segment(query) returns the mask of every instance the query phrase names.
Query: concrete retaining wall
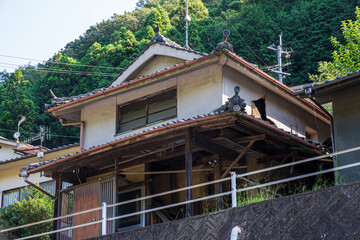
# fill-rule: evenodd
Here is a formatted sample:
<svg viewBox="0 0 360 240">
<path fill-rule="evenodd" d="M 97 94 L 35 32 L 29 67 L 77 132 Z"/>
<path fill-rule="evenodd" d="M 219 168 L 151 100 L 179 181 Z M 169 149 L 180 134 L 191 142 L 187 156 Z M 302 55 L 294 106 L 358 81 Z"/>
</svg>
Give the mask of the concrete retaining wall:
<svg viewBox="0 0 360 240">
<path fill-rule="evenodd" d="M 230 234 L 233 226 L 238 225 L 244 228 L 244 231 L 239 239 L 310 239 L 360 239 L 360 182 L 318 190 L 248 205 L 208 214 L 201 215 L 179 220 L 150 226 L 138 229 L 125 231 L 101 237 L 93 238 L 106 240 L 115 239 L 133 240 L 137 239 L 142 240 L 155 239 L 153 240 L 191 239 L 197 240 L 206 239 L 216 240 L 225 239 L 230 239 Z"/>
</svg>

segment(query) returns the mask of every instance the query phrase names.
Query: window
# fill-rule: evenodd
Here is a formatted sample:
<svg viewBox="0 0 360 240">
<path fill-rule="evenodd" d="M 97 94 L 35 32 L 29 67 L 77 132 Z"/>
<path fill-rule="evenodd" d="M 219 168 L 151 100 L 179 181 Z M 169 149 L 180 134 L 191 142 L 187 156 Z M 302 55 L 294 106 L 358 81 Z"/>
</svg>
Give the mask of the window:
<svg viewBox="0 0 360 240">
<path fill-rule="evenodd" d="M 164 93 L 153 96 L 125 105 L 118 107 L 118 116 L 117 133 L 123 132 L 141 127 L 163 120 L 171 118 L 176 117 L 177 112 L 176 105 L 176 89 Z"/>
<path fill-rule="evenodd" d="M 13 190 L 4 191 L 2 197 L 2 207 L 5 207 L 15 203 L 16 199 L 17 201 L 21 201 L 23 200 L 25 196 L 26 188 L 24 187 L 20 187 L 22 188 L 11 189 Z M 50 180 L 52 181 L 43 182 L 39 184 L 41 188 L 42 188 L 48 192 L 53 195 L 55 195 L 56 181 L 54 180 Z M 72 185 L 68 183 L 64 182 L 63 183 L 62 185 L 63 189 L 70 185 Z"/>
<path fill-rule="evenodd" d="M 132 217 L 125 218 L 118 220 L 117 225 L 117 230 L 121 230 L 139 227 L 143 227 L 145 224 L 144 225 L 145 218 L 144 214 L 139 214 L 141 215 L 130 216 Z M 118 206 L 117 211 L 117 216 L 128 214 L 141 211 L 144 210 L 144 201 L 137 201 L 135 202 L 134 202 Z M 143 187 L 139 187 L 141 188 L 130 189 L 132 190 L 123 191 L 119 192 L 118 197 L 118 202 L 121 202 L 138 198 L 142 197 L 145 194 L 143 193 L 144 189 Z"/>
<path fill-rule="evenodd" d="M 13 204 L 16 201 L 22 201 L 24 197 L 24 193 L 25 189 L 24 187 L 20 188 L 19 188 L 6 191 L 3 192 L 2 201 L 2 207 L 6 207 Z"/>
</svg>

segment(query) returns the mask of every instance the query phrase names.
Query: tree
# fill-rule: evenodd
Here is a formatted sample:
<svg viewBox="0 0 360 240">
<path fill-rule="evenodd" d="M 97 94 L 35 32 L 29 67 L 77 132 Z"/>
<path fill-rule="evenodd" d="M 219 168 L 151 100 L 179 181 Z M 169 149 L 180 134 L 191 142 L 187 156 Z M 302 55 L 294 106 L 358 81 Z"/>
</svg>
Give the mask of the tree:
<svg viewBox="0 0 360 240">
<path fill-rule="evenodd" d="M 0 108 L 0 129 L 6 129 L 16 131 L 18 126 L 17 125 L 19 120 L 24 116 L 26 117 L 26 121 L 20 125 L 20 131 L 31 132 L 35 132 L 35 118 L 36 118 L 33 101 L 26 94 L 29 87 L 29 81 L 25 80 L 20 69 L 18 69 L 15 73 L 11 74 L 11 76 L 6 80 L 4 88 L 2 90 Z M 0 134 L 6 137 L 13 139 L 13 132 L 9 131 L 5 131 Z M 20 137 L 24 138 L 24 134 Z"/>
<path fill-rule="evenodd" d="M 54 202 L 50 197 L 35 189 L 31 188 L 25 188 L 25 192 L 23 190 L 24 198 L 21 202 L 17 201 L 13 204 L 6 207 L 0 209 L 0 227 L 4 229 L 22 225 L 39 221 L 52 218 L 53 216 L 53 206 Z M 18 229 L 2 235 L 0 235 L 0 239 L 11 239 L 23 237 L 40 233 L 47 232 L 52 230 L 52 221 L 47 223 L 41 224 L 25 228 Z M 50 236 L 44 236 L 37 239 L 50 239 Z"/>
<path fill-rule="evenodd" d="M 318 69 L 319 75 L 310 75 L 310 79 L 315 82 L 322 82 L 326 80 L 332 80 L 339 76 L 344 76 L 351 72 L 358 72 L 360 68 L 360 8 L 356 6 L 356 12 L 355 10 L 356 17 L 356 21 L 348 20 L 342 22 L 341 27 L 344 40 L 343 44 L 339 39 L 335 37 L 331 37 L 331 42 L 335 50 L 332 55 L 333 59 L 333 62 L 319 62 L 319 67 Z"/>
<path fill-rule="evenodd" d="M 144 39 L 148 39 L 148 40 L 155 36 L 154 28 L 159 27 L 162 34 L 166 34 L 166 33 L 172 26 L 167 12 L 160 6 L 158 6 L 158 7 L 149 13 L 146 18 L 142 29 L 136 33 L 136 38 L 139 40 Z"/>
</svg>

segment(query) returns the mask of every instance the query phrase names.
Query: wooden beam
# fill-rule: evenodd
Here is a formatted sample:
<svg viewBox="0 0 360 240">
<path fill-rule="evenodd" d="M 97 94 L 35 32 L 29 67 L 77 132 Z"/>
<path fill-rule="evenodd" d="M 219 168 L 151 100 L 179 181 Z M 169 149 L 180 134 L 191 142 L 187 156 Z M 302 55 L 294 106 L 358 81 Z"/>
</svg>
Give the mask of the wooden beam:
<svg viewBox="0 0 360 240">
<path fill-rule="evenodd" d="M 257 134 L 259 135 L 254 135 L 243 137 L 237 138 L 233 140 L 234 142 L 241 143 L 245 143 L 249 142 L 253 140 L 264 140 L 266 136 L 265 134 Z"/>
<path fill-rule="evenodd" d="M 185 152 L 185 179 L 186 187 L 192 185 L 192 141 L 193 137 L 192 134 L 193 132 L 191 128 L 187 128 L 189 129 L 186 129 L 186 133 Z M 193 216 L 193 203 L 188 203 L 190 204 L 186 204 L 186 217 Z M 193 196 L 192 195 L 192 189 L 188 189 L 187 191 L 186 189 L 186 201 L 191 200 L 192 200 Z"/>
<path fill-rule="evenodd" d="M 236 165 L 239 161 L 246 153 L 252 146 L 256 141 L 257 140 L 252 140 L 244 149 L 239 155 L 232 163 L 227 169 L 221 176 L 220 178 L 222 179 L 223 178 L 227 175 L 232 168 L 232 167 Z"/>
<path fill-rule="evenodd" d="M 56 177 L 55 196 L 54 206 L 54 210 L 53 217 L 55 218 L 61 215 L 61 194 L 62 182 L 62 178 L 61 174 L 58 174 Z M 53 221 L 53 230 L 55 230 L 59 229 L 61 220 L 55 220 L 57 221 Z M 53 240 L 56 240 L 57 238 L 57 233 L 55 233 L 51 236 Z"/>
<path fill-rule="evenodd" d="M 149 183 L 151 182 L 147 182 L 145 185 L 145 196 L 148 196 L 152 194 L 152 184 Z M 147 226 L 151 225 L 151 213 L 146 213 L 145 216 L 145 226 Z M 152 199 L 146 199 L 145 202 L 145 209 L 150 209 L 152 204 Z M 145 171 L 151 171 L 151 165 L 152 164 L 148 163 L 143 167 L 145 167 Z M 150 180 L 151 178 L 151 176 L 147 175 L 144 176 L 145 181 Z M 172 195 L 174 195 L 173 193 Z"/>
<path fill-rule="evenodd" d="M 196 133 L 197 132 L 194 133 L 195 137 L 194 145 L 195 145 L 209 152 L 214 154 L 218 154 L 222 156 L 227 159 L 233 159 L 238 153 L 230 149 L 224 147 L 216 143 L 210 141 L 210 137 L 205 134 L 201 133 Z"/>
<path fill-rule="evenodd" d="M 195 131 L 196 130 L 198 132 L 208 131 L 210 130 L 223 129 L 229 127 L 235 126 L 236 124 L 234 119 L 231 119 L 230 121 L 214 123 L 210 124 L 203 125 L 196 127 Z"/>
<path fill-rule="evenodd" d="M 117 179 L 125 183 L 127 183 L 127 184 L 132 186 L 135 187 L 141 186 L 140 184 L 133 182 L 120 175 L 119 176 L 118 174 Z M 118 173 L 121 174 L 121 173 L 122 172 Z"/>
<path fill-rule="evenodd" d="M 133 171 L 135 172 L 129 171 L 131 172 L 120 172 L 122 176 L 123 175 L 152 175 L 171 174 L 180 174 L 185 173 L 185 170 L 169 170 L 167 171 L 153 171 L 137 172 Z M 214 170 L 214 168 L 206 168 L 202 169 L 193 169 L 192 172 L 213 172 Z M 235 167 L 233 168 L 240 169 L 245 169 L 248 167 L 246 166 L 241 166 L 239 167 Z M 228 168 L 224 167 L 223 166 L 222 170 L 226 170 Z"/>
<path fill-rule="evenodd" d="M 129 162 L 122 164 L 123 163 L 119 163 L 119 169 L 121 169 L 129 167 L 148 163 L 157 162 L 172 158 L 184 155 L 184 147 L 181 147 L 176 150 L 172 151 L 169 151 L 164 154 L 162 154 L 158 153 L 152 156 L 143 157 L 143 158 L 135 160 L 133 162 Z M 194 152 L 201 151 L 201 149 L 199 148 L 193 148 L 192 151 Z"/>
<path fill-rule="evenodd" d="M 291 158 L 298 154 L 298 152 L 296 151 L 292 151 L 294 152 L 290 152 L 288 155 L 287 154 L 284 158 L 280 163 L 279 165 L 285 164 L 284 163 L 288 160 L 286 159 Z M 279 169 L 275 170 L 270 174 L 269 172 L 269 179 L 271 180 L 278 171 Z"/>
</svg>

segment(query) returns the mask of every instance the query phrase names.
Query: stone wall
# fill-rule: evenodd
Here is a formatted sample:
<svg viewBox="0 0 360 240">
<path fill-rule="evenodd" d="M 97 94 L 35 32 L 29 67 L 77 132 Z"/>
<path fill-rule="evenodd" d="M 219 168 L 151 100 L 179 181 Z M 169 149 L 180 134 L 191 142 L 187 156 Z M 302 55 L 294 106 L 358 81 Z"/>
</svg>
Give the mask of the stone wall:
<svg viewBox="0 0 360 240">
<path fill-rule="evenodd" d="M 274 239 L 342 239 L 360 239 L 360 182 L 345 185 L 327 188 L 321 190 L 308 192 L 261 202 L 208 214 L 201 215 L 179 220 L 121 232 L 91 239 L 99 239 L 108 240 L 113 239 L 136 240 L 136 239 L 143 240 L 154 239 L 158 240 L 189 239 L 199 240 L 204 239 L 218 240 L 223 239 L 230 239 L 230 235 L 232 228 L 236 225 L 243 227 L 245 231 L 241 234 L 239 239 L 257 239 L 261 240 Z"/>
</svg>

